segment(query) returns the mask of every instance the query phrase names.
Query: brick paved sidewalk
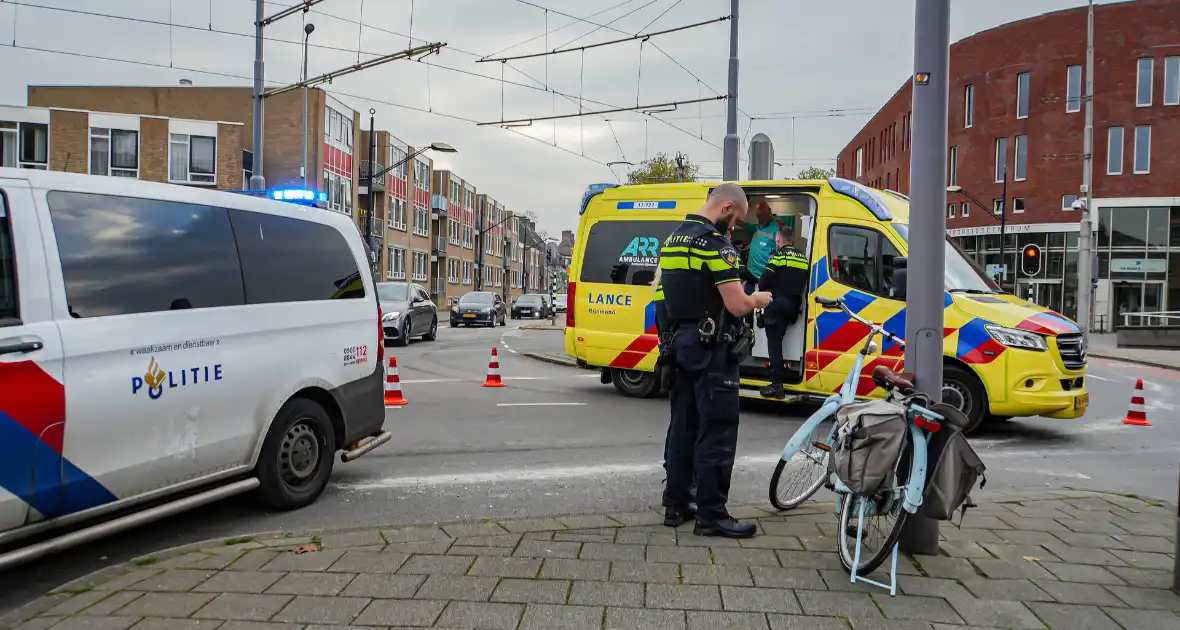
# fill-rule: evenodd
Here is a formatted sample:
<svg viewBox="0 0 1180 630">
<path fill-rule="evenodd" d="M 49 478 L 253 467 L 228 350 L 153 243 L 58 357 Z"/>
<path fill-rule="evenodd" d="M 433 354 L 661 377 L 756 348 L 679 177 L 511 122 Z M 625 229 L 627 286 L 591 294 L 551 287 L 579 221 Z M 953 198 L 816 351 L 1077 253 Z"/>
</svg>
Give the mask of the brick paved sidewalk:
<svg viewBox="0 0 1180 630">
<path fill-rule="evenodd" d="M 831 504 L 806 505 L 784 517 L 752 506 L 735 510 L 740 516 L 758 518 L 763 535 L 741 542 L 704 538 L 660 526 L 657 512 L 581 516 L 332 532 L 306 537 L 276 536 L 210 542 L 148 557 L 83 578 L 41 598 L 0 623 L 0 627 L 111 630 L 161 628 L 208 630 L 330 629 L 351 626 L 516 629 L 592 629 L 827 630 L 1011 628 L 1175 630 L 1180 627 L 1180 598 L 1170 592 L 1175 512 L 1171 507 L 1116 495 L 1070 491 L 983 494 L 961 530 L 944 524 L 941 555 L 907 558 L 899 563 L 899 596 L 849 583 L 836 558 Z"/>
</svg>

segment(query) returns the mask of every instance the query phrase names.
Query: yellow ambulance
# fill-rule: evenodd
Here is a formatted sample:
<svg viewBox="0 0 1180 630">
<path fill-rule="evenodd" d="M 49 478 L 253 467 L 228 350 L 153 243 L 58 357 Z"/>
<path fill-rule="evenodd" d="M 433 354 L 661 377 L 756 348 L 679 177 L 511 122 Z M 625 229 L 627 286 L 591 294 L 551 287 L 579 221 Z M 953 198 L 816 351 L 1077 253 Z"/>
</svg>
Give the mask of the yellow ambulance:
<svg viewBox="0 0 1180 630">
<path fill-rule="evenodd" d="M 805 310 L 783 341 L 784 358 L 793 376 L 786 385 L 788 402 L 806 398 L 824 398 L 840 389 L 868 330 L 841 311 L 824 311 L 811 297 L 842 297 L 854 312 L 904 338 L 906 303 L 894 297 L 894 270 L 907 264 L 909 201 L 899 193 L 875 190 L 839 177 L 826 180 L 760 181 L 740 182 L 752 201 L 766 201 L 776 215 L 795 226 L 794 245 L 812 261 Z M 653 371 L 658 352 L 651 286 L 662 242 L 685 217 L 701 208 L 714 182 L 625 186 L 592 185 L 583 196 L 568 283 L 565 348 L 580 366 L 602 369 L 602 383 L 612 383 L 624 396 L 645 397 L 660 394 Z M 1068 318 L 1002 291 L 949 240 L 946 244 L 945 341 L 943 398 L 969 415 L 973 430 L 986 420 L 1030 416 L 1070 419 L 1083 416 L 1089 401 L 1085 380 L 1086 356 L 1081 329 Z M 770 371 L 765 333 L 758 329 L 752 358 L 742 365 L 742 396 L 757 399 Z M 872 382 L 871 373 L 880 364 L 901 372 L 904 352 L 899 345 L 885 341 L 863 366 L 858 395 L 878 398 L 885 393 Z M 742 233 L 733 236 L 740 249 Z"/>
</svg>

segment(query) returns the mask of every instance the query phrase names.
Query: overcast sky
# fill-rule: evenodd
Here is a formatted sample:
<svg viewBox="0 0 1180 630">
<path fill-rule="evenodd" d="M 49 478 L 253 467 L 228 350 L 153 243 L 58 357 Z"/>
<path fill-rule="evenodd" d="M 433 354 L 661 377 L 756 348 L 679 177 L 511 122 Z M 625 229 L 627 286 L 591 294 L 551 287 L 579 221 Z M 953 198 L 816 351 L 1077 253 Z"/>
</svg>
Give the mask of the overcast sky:
<svg viewBox="0 0 1180 630">
<path fill-rule="evenodd" d="M 364 53 L 388 54 L 425 41 L 449 44 L 427 63 L 398 61 L 337 80 L 326 88 L 367 116 L 368 107 L 377 108 L 377 126 L 414 145 L 440 141 L 457 147 L 459 154 L 434 156 L 436 168 L 449 168 L 515 211 L 534 211 L 549 234 L 576 228 L 578 200 L 588 184 L 625 178 L 625 166 L 606 167 L 608 161 L 638 162 L 658 152 L 684 152 L 707 176 L 720 177 L 725 103 L 716 101 L 658 115 L 666 122 L 631 112 L 544 122 L 510 130 L 473 124 L 577 112 L 580 93 L 587 111 L 710 97 L 726 89 L 729 24 L 723 22 L 650 39 L 642 48 L 638 41 L 509 63 L 475 63 L 478 56 L 530 54 L 568 44 L 572 47 L 719 18 L 729 12 L 729 1 L 715 0 L 325 0 L 306 17 L 315 25 L 309 64 L 312 77 L 356 62 L 358 45 Z M 841 0 L 824 2 L 745 0 L 741 7 L 739 134 L 745 139 L 760 131 L 774 140 L 779 177 L 790 177 L 806 166 L 833 167 L 836 154 L 912 72 L 914 0 Z M 248 80 L 195 71 L 250 77 L 254 47 L 251 38 L 216 32 L 252 34 L 254 0 L 16 0 L 0 4 L 0 104 L 25 105 L 27 84 L 173 84 L 186 77 L 198 85 L 248 84 Z M 952 0 L 951 41 L 1006 22 L 1085 3 L 1080 0 Z M 301 47 L 296 43 L 266 42 L 267 79 L 285 84 L 299 79 Z M 299 42 L 303 30 L 298 14 L 268 27 L 266 37 Z M 197 28 L 181 28 L 36 8 L 32 5 L 67 8 Z M 160 67 L 30 50 L 51 50 L 156 64 Z M 268 15 L 297 2 L 287 0 L 267 6 Z M 598 28 L 554 12 L 581 17 L 610 28 Z M 834 109 L 841 115 L 816 116 Z"/>
</svg>

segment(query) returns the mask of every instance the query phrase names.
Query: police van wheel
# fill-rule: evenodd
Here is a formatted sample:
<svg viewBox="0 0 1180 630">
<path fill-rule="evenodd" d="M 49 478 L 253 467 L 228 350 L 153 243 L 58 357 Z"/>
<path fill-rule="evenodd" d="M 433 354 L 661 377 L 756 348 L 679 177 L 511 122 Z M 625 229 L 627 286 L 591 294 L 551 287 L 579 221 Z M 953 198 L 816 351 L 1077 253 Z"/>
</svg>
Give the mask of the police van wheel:
<svg viewBox="0 0 1180 630">
<path fill-rule="evenodd" d="M 658 389 L 658 383 L 654 373 L 615 368 L 611 380 L 617 390 L 625 396 L 636 398 L 646 398 L 654 395 Z"/>
<path fill-rule="evenodd" d="M 963 430 L 965 434 L 973 434 L 987 418 L 989 409 L 985 391 L 982 385 L 973 373 L 954 365 L 944 365 L 942 396 L 943 402 L 952 405 L 967 416 L 970 422 Z"/>
<path fill-rule="evenodd" d="M 303 507 L 315 501 L 325 488 L 332 470 L 337 444 L 330 417 L 319 404 L 304 398 L 296 398 L 287 402 L 277 414 L 264 443 L 256 473 L 261 483 L 259 494 L 263 503 L 278 510 L 290 510 Z"/>
</svg>

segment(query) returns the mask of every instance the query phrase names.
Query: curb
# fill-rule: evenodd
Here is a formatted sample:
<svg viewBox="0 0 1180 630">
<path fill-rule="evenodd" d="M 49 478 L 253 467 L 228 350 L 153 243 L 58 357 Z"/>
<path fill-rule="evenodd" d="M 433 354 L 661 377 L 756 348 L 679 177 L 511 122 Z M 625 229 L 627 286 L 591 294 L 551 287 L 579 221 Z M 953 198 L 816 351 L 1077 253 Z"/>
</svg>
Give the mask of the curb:
<svg viewBox="0 0 1180 630">
<path fill-rule="evenodd" d="M 1180 371 L 1180 366 L 1151 361 L 1114 356 L 1103 354 L 1098 354 L 1088 351 L 1086 356 L 1090 357 L 1135 364 L 1175 371 Z"/>
<path fill-rule="evenodd" d="M 520 354 L 529 358 L 543 362 L 558 365 L 569 367 L 577 367 L 576 362 L 572 359 L 564 359 L 542 353 L 522 352 Z"/>
<path fill-rule="evenodd" d="M 653 508 L 628 513 L 599 513 L 585 512 L 545 516 L 422 523 L 410 523 L 381 526 L 334 528 L 296 532 L 271 531 L 245 535 L 218 537 L 165 549 L 97 570 L 53 588 L 34 599 L 0 616 L 0 626 L 6 627 L 37 615 L 58 603 L 53 598 L 67 593 L 72 589 L 86 588 L 93 583 L 152 566 L 168 571 L 167 562 L 177 557 L 212 548 L 238 549 L 238 555 L 254 549 L 275 548 L 303 543 L 309 538 L 363 531 L 452 526 L 479 523 L 495 523 L 504 528 L 506 533 L 512 531 L 504 524 L 537 519 L 549 519 L 562 527 L 555 529 L 572 529 L 560 521 L 571 517 L 602 516 L 617 522 L 620 528 L 629 525 L 614 516 L 651 514 L 657 521 L 663 516 L 660 510 Z M 1029 488 L 1024 490 L 1010 489 L 978 493 L 977 500 L 999 503 L 1105 496 L 1136 500 L 1174 511 L 1176 506 L 1167 501 L 1155 500 L 1106 491 L 1071 489 L 1046 492 Z M 759 511 L 763 513 L 752 518 L 780 517 L 791 514 L 794 510 L 778 511 L 761 503 L 734 505 L 730 507 Z M 799 513 L 803 513 L 809 508 L 830 510 L 830 500 L 805 503 Z M 243 538 L 250 538 L 250 541 L 236 542 Z"/>
</svg>

